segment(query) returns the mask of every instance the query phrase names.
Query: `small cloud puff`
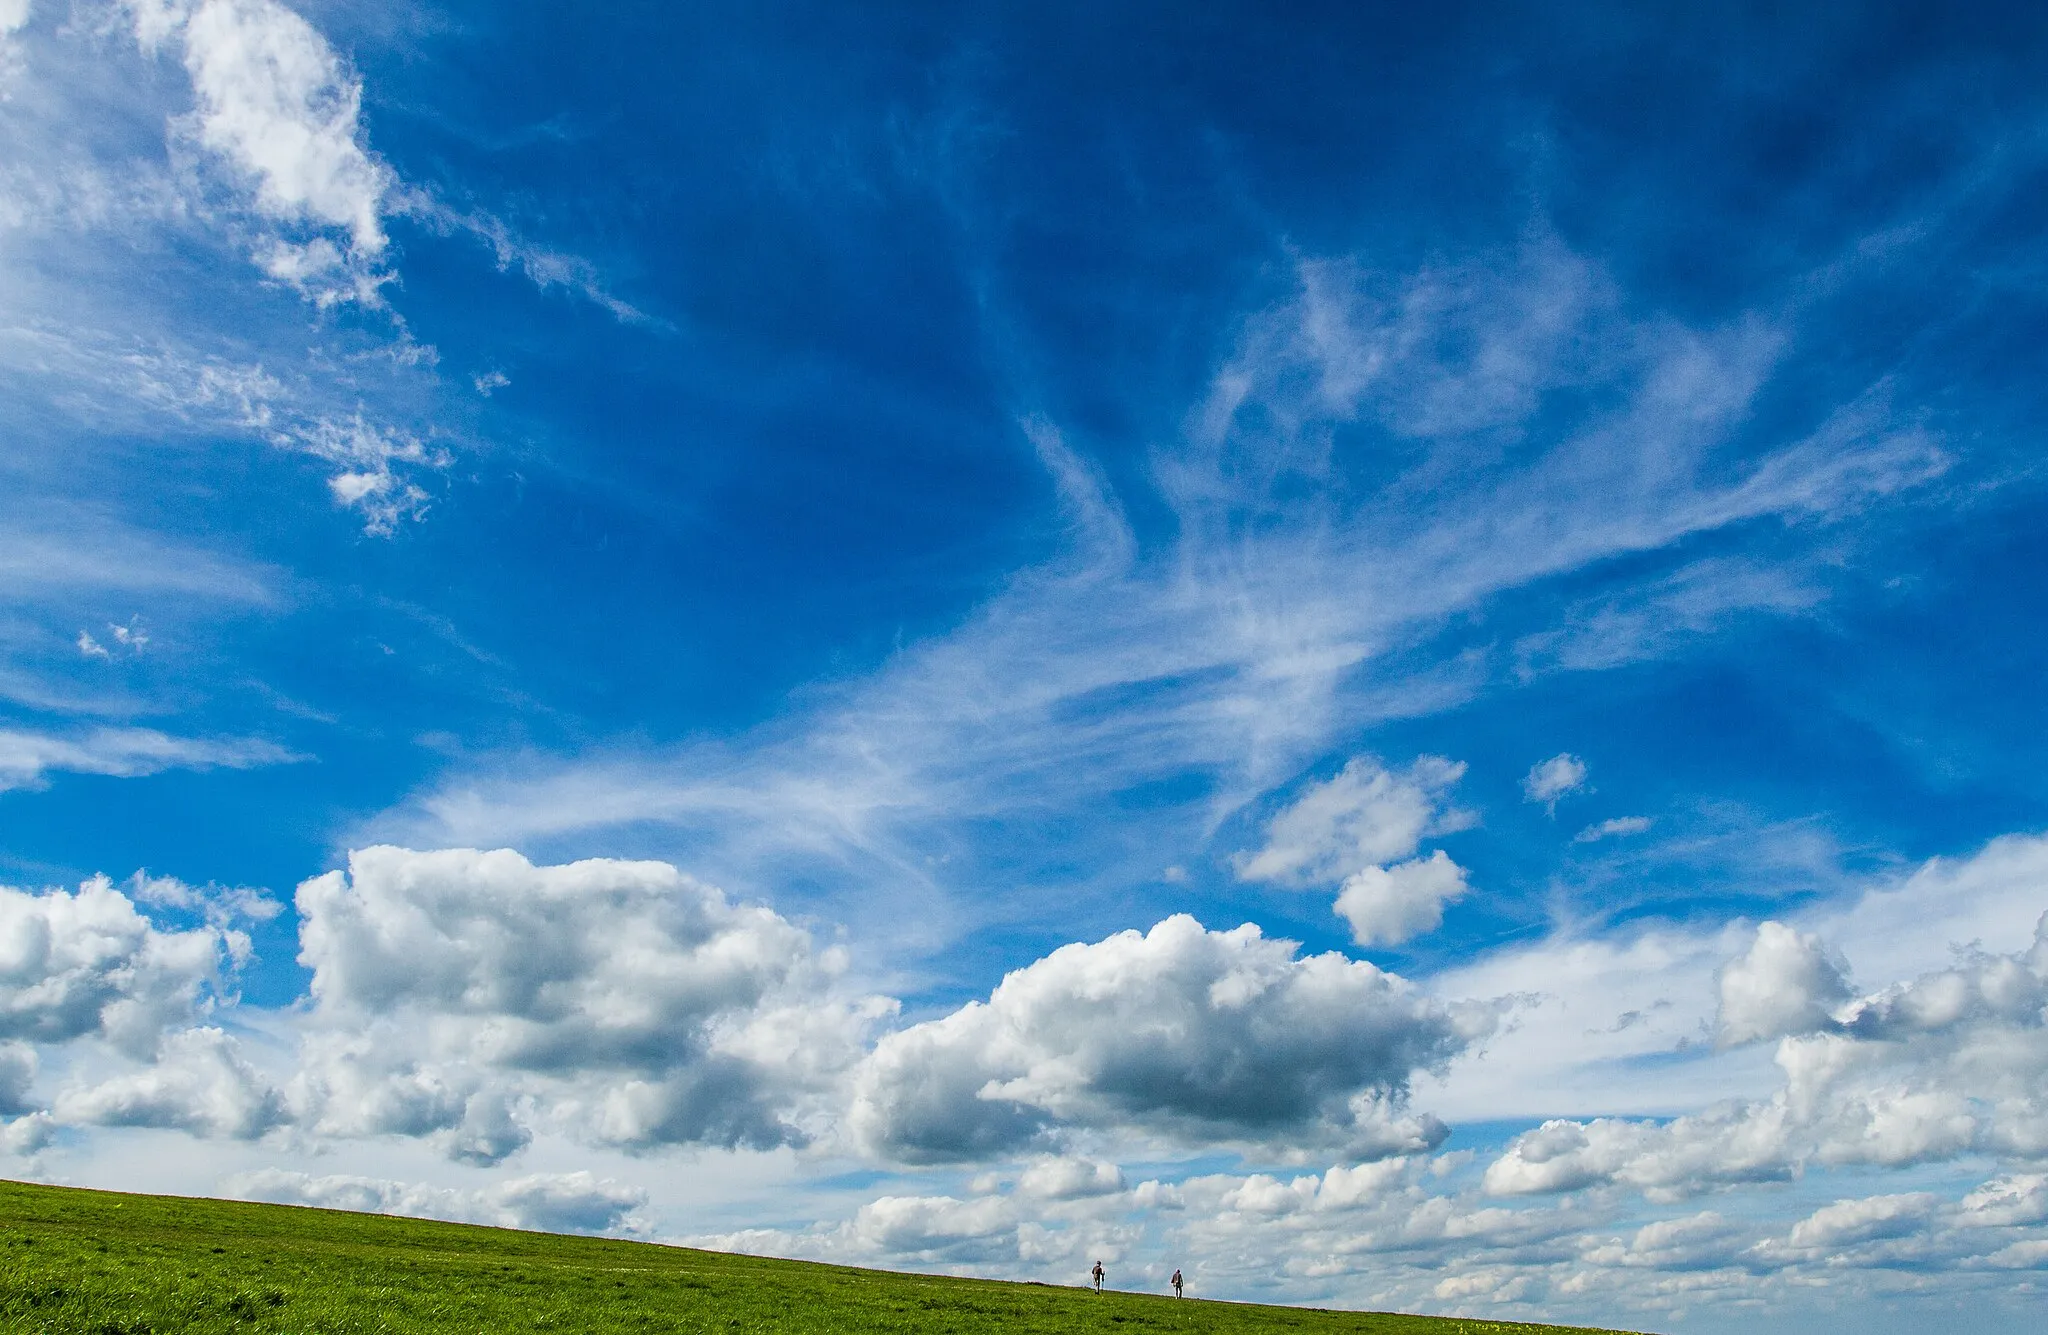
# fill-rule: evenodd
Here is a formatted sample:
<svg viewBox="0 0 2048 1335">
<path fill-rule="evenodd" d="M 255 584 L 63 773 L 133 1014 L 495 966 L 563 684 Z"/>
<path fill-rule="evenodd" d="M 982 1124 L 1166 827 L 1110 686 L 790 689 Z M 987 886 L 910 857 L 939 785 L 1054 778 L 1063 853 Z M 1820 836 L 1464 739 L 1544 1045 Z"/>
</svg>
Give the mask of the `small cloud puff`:
<svg viewBox="0 0 2048 1335">
<path fill-rule="evenodd" d="M 1398 944 L 1434 930 L 1441 925 L 1445 906 L 1462 898 L 1469 890 L 1466 871 L 1439 849 L 1428 858 L 1419 858 L 1386 867 L 1369 867 L 1345 879 L 1334 910 L 1350 924 L 1357 945 Z"/>
<path fill-rule="evenodd" d="M 1448 792 L 1464 776 L 1466 765 L 1436 756 L 1421 756 L 1405 769 L 1390 769 L 1371 757 L 1355 757 L 1331 780 L 1309 786 L 1292 804 L 1274 816 L 1267 826 L 1265 844 L 1258 852 L 1235 859 L 1239 879 L 1299 886 L 1338 882 L 1362 868 L 1414 856 L 1423 837 L 1469 827 L 1473 817 L 1447 807 Z"/>
<path fill-rule="evenodd" d="M 1533 766 L 1523 780 L 1523 792 L 1527 801 L 1543 804 L 1553 812 L 1557 802 L 1565 797 L 1584 790 L 1588 776 L 1588 767 L 1580 758 L 1568 753 L 1561 753 Z"/>
</svg>

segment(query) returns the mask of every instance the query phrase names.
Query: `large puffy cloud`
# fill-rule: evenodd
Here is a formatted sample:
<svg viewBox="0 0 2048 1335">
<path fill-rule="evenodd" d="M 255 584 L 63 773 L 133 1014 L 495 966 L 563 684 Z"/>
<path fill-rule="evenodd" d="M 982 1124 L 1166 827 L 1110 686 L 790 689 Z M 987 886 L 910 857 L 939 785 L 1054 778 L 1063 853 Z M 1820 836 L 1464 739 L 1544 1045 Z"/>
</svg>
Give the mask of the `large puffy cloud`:
<svg viewBox="0 0 2048 1335">
<path fill-rule="evenodd" d="M 1253 925 L 1216 933 L 1183 915 L 1093 944 L 1073 944 L 1005 977 L 988 999 L 884 1037 L 858 1073 L 851 1123 L 862 1143 L 878 1153 L 909 1161 L 955 1160 L 1011 1152 L 1080 1128 L 1138 1130 L 1185 1143 L 1283 1140 L 1296 1147 L 1339 1147 L 1360 1156 L 1413 1152 L 1441 1140 L 1440 1123 L 1399 1113 L 1411 1073 L 1447 1061 L 1490 1022 L 1491 1011 L 1452 1012 L 1393 975 L 1333 953 L 1300 959 L 1295 943 L 1264 938 Z"/>
<path fill-rule="evenodd" d="M 1797 931 L 1779 922 L 1761 922 L 1749 951 L 1723 968 L 1719 980 L 1720 1003 L 1717 1030 L 1723 1043 L 1740 1043 L 1817 1031 L 1830 1025 L 1833 1008 L 1848 1000 L 1852 991 L 1839 965 L 1829 957 L 1818 936 Z"/>
<path fill-rule="evenodd" d="M 210 1006 L 228 970 L 248 956 L 249 939 L 237 931 L 212 925 L 180 932 L 159 929 L 109 880 L 98 876 L 73 891 L 53 890 L 36 893 L 0 886 L 0 1037 L 58 1044 L 89 1036 L 103 1038 L 134 1057 L 150 1056 L 165 1030 L 189 1022 Z"/>
<path fill-rule="evenodd" d="M 1336 882 L 1363 867 L 1410 857 L 1427 834 L 1459 827 L 1467 819 L 1445 806 L 1449 790 L 1462 777 L 1466 766 L 1436 756 L 1421 756 L 1404 770 L 1390 770 L 1371 757 L 1353 758 L 1333 779 L 1311 786 L 1269 822 L 1263 847 L 1238 861 L 1237 872 L 1242 879 L 1300 886 Z"/>
<path fill-rule="evenodd" d="M 266 1169 L 234 1175 L 223 1184 L 224 1193 L 233 1198 L 371 1213 L 382 1213 L 557 1232 L 592 1233 L 645 1233 L 643 1211 L 648 1201 L 648 1191 L 584 1172 L 524 1175 L 468 1191 L 345 1174 L 315 1175 L 283 1169 Z"/>
<path fill-rule="evenodd" d="M 310 1032 L 298 1093 L 318 1128 L 332 1133 L 430 1135 L 459 1157 L 495 1161 L 525 1142 L 537 1120 L 587 1140 L 636 1148 L 683 1142 L 764 1147 L 802 1141 L 790 1100 L 830 1078 L 857 1055 L 868 1024 L 887 1008 L 872 1001 L 836 1002 L 825 995 L 839 960 L 814 953 L 806 933 L 766 908 L 738 906 L 665 863 L 598 860 L 538 868 L 510 851 L 447 850 L 428 854 L 381 846 L 352 853 L 348 869 L 308 881 L 298 891 L 303 963 L 312 970 Z"/>
</svg>

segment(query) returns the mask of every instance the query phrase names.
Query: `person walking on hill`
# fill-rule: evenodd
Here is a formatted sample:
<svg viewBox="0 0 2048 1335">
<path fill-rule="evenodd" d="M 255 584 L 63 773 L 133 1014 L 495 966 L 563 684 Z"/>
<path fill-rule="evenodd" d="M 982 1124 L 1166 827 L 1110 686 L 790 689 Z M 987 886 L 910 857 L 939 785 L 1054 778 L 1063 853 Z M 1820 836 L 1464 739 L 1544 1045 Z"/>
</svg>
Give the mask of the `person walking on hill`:
<svg viewBox="0 0 2048 1335">
<path fill-rule="evenodd" d="M 1183 1276 L 1180 1270 L 1176 1268 L 1171 1278 L 1171 1285 L 1177 1298 L 1183 1297 Z"/>
<path fill-rule="evenodd" d="M 1099 1296 L 1101 1292 L 1105 1273 L 1104 1267 L 1098 1259 L 1094 1264 L 1091 1273 L 1093 1281 L 1094 1290 Z"/>
</svg>

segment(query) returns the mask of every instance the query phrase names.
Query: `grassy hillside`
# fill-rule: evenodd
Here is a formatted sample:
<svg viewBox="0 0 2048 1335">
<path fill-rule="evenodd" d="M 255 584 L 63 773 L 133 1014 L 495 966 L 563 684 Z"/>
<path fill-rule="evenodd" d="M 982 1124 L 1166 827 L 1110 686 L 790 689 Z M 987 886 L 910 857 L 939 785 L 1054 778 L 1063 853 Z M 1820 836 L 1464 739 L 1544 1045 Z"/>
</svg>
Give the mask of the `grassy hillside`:
<svg viewBox="0 0 2048 1335">
<path fill-rule="evenodd" d="M 522 1232 L 303 1208 L 119 1194 L 0 1182 L 0 1331 L 135 1335 L 181 1332 L 704 1332 L 959 1332 L 1199 1332 L 1310 1335 L 1490 1335 L 1562 1328 L 1253 1306 L 985 1281 L 935 1278 L 716 1254 L 655 1245 Z"/>
</svg>

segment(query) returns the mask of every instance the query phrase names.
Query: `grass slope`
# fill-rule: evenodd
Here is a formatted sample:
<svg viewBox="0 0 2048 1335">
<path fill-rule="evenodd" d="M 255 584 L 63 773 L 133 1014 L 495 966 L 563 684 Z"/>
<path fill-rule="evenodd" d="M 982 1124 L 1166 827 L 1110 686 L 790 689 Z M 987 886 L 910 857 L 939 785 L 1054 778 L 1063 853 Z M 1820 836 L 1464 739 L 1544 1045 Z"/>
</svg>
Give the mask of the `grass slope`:
<svg viewBox="0 0 2048 1335">
<path fill-rule="evenodd" d="M 1003 1332 L 1197 1332 L 1312 1335 L 1489 1335 L 1564 1329 L 1491 1322 L 1254 1306 L 988 1281 L 929 1277 L 703 1252 L 643 1243 L 533 1233 L 296 1207 L 123 1194 L 0 1182 L 0 1331 L 139 1335 L 179 1332 L 718 1332 Z"/>
</svg>

